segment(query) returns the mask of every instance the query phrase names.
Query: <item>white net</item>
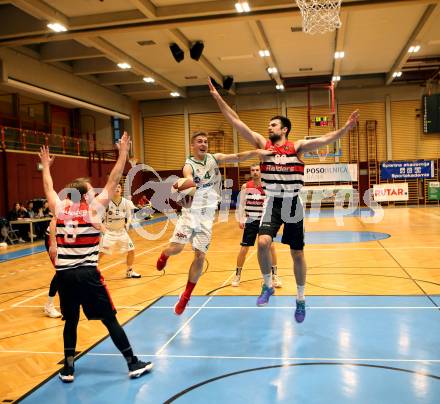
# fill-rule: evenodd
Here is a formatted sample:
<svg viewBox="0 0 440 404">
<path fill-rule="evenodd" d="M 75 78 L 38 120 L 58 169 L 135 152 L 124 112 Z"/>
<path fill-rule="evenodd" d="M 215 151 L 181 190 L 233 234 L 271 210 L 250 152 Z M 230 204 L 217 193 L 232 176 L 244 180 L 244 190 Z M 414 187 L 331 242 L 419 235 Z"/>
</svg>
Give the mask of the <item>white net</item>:
<svg viewBox="0 0 440 404">
<path fill-rule="evenodd" d="M 296 0 L 298 6 L 301 12 L 303 20 L 303 32 L 311 34 L 330 32 L 341 27 L 341 22 L 339 16 L 340 8 L 342 0 Z"/>
</svg>

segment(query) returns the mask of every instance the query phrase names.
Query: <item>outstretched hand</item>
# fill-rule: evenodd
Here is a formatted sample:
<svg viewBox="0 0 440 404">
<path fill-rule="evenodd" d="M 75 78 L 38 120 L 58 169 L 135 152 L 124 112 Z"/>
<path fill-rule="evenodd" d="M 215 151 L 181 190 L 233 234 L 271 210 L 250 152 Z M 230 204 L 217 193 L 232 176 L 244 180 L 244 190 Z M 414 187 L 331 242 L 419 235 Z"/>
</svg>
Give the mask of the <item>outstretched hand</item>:
<svg viewBox="0 0 440 404">
<path fill-rule="evenodd" d="M 221 98 L 221 97 L 217 90 L 212 82 L 210 77 L 208 77 L 208 84 L 210 91 L 210 92 L 214 99 L 216 99 Z"/>
<path fill-rule="evenodd" d="M 347 121 L 345 125 L 345 127 L 349 130 L 350 130 L 356 126 L 359 119 L 359 110 L 355 110 L 350 116 Z"/>
<path fill-rule="evenodd" d="M 49 148 L 46 146 L 42 146 L 40 149 L 40 153 L 38 153 L 39 156 L 42 164 L 44 169 L 44 167 L 50 168 L 54 161 L 55 157 L 54 155 L 50 156 L 49 152 Z"/>
<path fill-rule="evenodd" d="M 120 139 L 116 144 L 116 146 L 121 154 L 128 154 L 130 147 L 131 143 L 130 136 L 128 135 L 126 131 L 124 131 L 123 135 Z"/>
</svg>

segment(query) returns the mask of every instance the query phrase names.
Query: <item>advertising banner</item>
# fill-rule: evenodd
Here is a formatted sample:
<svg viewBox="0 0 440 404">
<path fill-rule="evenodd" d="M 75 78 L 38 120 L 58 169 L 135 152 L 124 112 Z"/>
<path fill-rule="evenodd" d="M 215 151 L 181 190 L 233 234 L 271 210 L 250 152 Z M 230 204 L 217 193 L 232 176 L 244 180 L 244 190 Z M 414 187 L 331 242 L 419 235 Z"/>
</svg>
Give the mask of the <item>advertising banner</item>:
<svg viewBox="0 0 440 404">
<path fill-rule="evenodd" d="M 428 200 L 440 200 L 440 182 L 429 182 L 428 189 Z"/>
<path fill-rule="evenodd" d="M 305 175 L 304 181 L 307 182 L 358 182 L 358 175 L 357 164 L 318 164 L 314 165 L 312 164 L 310 165 L 306 165 L 304 173 Z"/>
<path fill-rule="evenodd" d="M 380 176 L 382 180 L 394 179 L 425 178 L 434 178 L 434 161 L 428 160 L 420 160 L 418 161 L 395 161 L 382 162 L 380 166 Z"/>
<path fill-rule="evenodd" d="M 401 183 L 399 184 L 374 184 L 373 186 L 374 196 L 374 200 L 379 202 L 390 201 L 404 201 L 409 199 L 408 190 L 408 183 Z"/>
</svg>

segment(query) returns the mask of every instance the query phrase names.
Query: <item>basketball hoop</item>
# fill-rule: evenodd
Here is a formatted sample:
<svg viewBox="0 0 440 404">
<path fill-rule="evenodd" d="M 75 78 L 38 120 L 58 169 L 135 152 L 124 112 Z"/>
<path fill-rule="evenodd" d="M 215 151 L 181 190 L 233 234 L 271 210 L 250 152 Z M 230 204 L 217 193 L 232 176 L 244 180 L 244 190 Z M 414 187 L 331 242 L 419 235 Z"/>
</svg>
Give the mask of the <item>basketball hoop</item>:
<svg viewBox="0 0 440 404">
<path fill-rule="evenodd" d="M 342 0 L 295 0 L 300 9 L 303 19 L 303 32 L 305 33 L 312 34 L 330 32 L 341 27 L 341 22 L 339 16 L 340 8 Z"/>
</svg>

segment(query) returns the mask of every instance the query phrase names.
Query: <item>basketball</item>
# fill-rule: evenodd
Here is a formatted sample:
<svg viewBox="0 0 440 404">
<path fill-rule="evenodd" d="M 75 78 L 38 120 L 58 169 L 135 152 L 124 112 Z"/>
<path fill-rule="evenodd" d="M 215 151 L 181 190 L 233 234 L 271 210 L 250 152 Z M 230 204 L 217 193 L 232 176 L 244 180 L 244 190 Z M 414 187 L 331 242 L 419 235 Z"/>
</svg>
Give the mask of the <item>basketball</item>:
<svg viewBox="0 0 440 404">
<path fill-rule="evenodd" d="M 177 192 L 183 196 L 194 196 L 194 195 L 196 191 L 196 185 L 191 179 L 187 178 L 180 178 L 173 184 L 172 189 L 173 192 Z"/>
</svg>

